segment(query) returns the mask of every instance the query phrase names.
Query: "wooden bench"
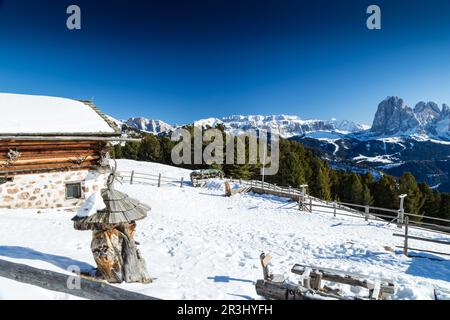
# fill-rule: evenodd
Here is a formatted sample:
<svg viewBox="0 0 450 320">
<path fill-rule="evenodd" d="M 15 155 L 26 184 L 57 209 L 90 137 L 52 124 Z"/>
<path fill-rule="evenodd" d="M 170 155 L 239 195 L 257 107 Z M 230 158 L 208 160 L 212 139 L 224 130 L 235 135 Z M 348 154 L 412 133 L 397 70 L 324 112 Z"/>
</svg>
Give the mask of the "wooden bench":
<svg viewBox="0 0 450 320">
<path fill-rule="evenodd" d="M 327 268 L 297 264 L 292 267 L 291 272 L 302 277 L 302 281 L 297 285 L 293 284 L 287 282 L 284 276 L 273 274 L 270 271 L 268 266 L 271 259 L 270 255 L 262 253 L 260 259 L 263 271 L 264 280 L 258 280 L 256 284 L 256 290 L 259 295 L 269 299 L 294 300 L 321 300 L 325 299 L 344 300 L 364 300 L 368 299 L 372 300 L 385 299 L 390 295 L 394 293 L 394 284 L 392 280 L 380 278 L 376 278 L 365 275 Z M 369 292 L 369 296 L 342 296 L 338 290 L 323 286 L 322 281 L 328 281 L 352 286 L 356 286 L 366 288 Z"/>
<path fill-rule="evenodd" d="M 327 281 L 365 288 L 369 290 L 369 299 L 384 299 L 394 293 L 394 285 L 393 280 L 381 278 L 372 278 L 366 275 L 327 268 L 297 264 L 295 264 L 290 271 L 303 277 L 303 286 L 315 290 L 322 290 L 322 280 Z"/>
</svg>

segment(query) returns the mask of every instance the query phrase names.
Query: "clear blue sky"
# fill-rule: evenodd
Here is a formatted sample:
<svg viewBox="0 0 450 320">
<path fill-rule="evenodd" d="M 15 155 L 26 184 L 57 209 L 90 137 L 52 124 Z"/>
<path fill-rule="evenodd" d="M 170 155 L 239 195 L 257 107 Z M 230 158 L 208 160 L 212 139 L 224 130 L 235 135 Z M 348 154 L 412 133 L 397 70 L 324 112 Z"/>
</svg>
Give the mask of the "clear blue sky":
<svg viewBox="0 0 450 320">
<path fill-rule="evenodd" d="M 388 95 L 400 95 L 412 106 L 420 100 L 433 100 L 439 104 L 450 103 L 450 0 L 328 1 L 201 0 L 121 1 L 104 0 L 94 1 L 49 1 L 0 0 L 0 91 L 93 99 L 101 109 L 117 118 L 140 116 L 165 120 L 170 123 L 185 123 L 199 118 L 237 114 L 294 114 L 304 118 L 333 118 L 354 120 L 370 124 L 378 103 Z M 66 6 L 77 3 L 82 9 L 82 31 L 66 30 Z M 369 4 L 378 4 L 382 11 L 382 31 L 366 30 L 366 9 Z"/>
</svg>

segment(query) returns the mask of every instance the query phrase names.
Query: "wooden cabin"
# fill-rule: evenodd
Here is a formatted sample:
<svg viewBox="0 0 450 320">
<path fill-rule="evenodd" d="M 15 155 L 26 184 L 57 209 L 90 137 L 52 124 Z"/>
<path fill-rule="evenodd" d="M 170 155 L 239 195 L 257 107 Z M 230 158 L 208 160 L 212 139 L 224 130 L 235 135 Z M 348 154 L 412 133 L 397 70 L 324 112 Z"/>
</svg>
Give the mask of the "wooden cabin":
<svg viewBox="0 0 450 320">
<path fill-rule="evenodd" d="M 61 98 L 0 93 L 0 207 L 13 208 L 52 208 L 78 206 L 90 195 L 106 186 L 106 180 L 110 172 L 109 159 L 109 147 L 111 141 L 120 140 L 121 133 L 119 128 L 108 118 L 97 109 L 92 102 Z"/>
</svg>

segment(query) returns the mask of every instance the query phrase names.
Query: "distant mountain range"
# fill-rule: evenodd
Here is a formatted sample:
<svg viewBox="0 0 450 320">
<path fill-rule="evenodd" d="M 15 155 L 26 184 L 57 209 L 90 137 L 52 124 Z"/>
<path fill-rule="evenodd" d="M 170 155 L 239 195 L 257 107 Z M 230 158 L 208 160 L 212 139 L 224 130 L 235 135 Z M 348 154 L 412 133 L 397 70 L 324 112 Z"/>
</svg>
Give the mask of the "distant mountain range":
<svg viewBox="0 0 450 320">
<path fill-rule="evenodd" d="M 209 118 L 195 121 L 193 125 L 205 127 L 214 127 L 219 124 L 223 125 L 228 133 L 241 134 L 251 130 L 270 130 L 285 138 L 298 141 L 311 148 L 334 168 L 354 171 L 362 173 L 369 171 L 377 175 L 383 172 L 398 176 L 407 171 L 413 173 L 417 180 L 425 182 L 441 191 L 450 191 L 450 108 L 445 104 L 440 108 L 435 102 L 418 102 L 413 109 L 406 105 L 403 99 L 394 96 L 388 97 L 379 104 L 371 127 L 346 120 L 303 120 L 297 116 L 287 115 L 237 115 L 221 118 Z M 116 121 L 125 130 L 143 131 L 154 134 L 165 134 L 177 128 L 162 121 L 143 118 L 131 118 L 124 121 Z"/>
<path fill-rule="evenodd" d="M 242 134 L 249 130 L 269 130 L 273 133 L 276 133 L 285 138 L 289 138 L 315 132 L 335 132 L 345 134 L 362 131 L 368 129 L 368 126 L 361 125 L 347 120 L 339 121 L 335 119 L 327 120 L 304 120 L 296 116 L 284 115 L 272 115 L 268 116 L 262 115 L 235 115 L 230 117 L 218 118 L 212 118 L 200 120 L 193 123 L 197 126 L 208 126 L 213 127 L 218 124 L 222 124 L 228 132 L 235 134 Z"/>
</svg>

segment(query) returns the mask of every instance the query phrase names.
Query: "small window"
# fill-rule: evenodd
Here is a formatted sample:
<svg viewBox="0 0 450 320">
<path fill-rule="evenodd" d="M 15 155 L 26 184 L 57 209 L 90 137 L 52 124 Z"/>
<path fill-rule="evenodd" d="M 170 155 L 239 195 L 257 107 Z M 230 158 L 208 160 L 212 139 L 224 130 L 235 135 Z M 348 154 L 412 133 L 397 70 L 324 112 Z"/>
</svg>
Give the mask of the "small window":
<svg viewBox="0 0 450 320">
<path fill-rule="evenodd" d="M 0 185 L 2 184 L 6 184 L 8 182 L 12 182 L 14 180 L 13 177 L 0 177 Z"/>
<path fill-rule="evenodd" d="M 71 184 L 66 184 L 66 199 L 80 199 L 82 196 L 81 187 L 81 183 L 69 183 Z"/>
</svg>

